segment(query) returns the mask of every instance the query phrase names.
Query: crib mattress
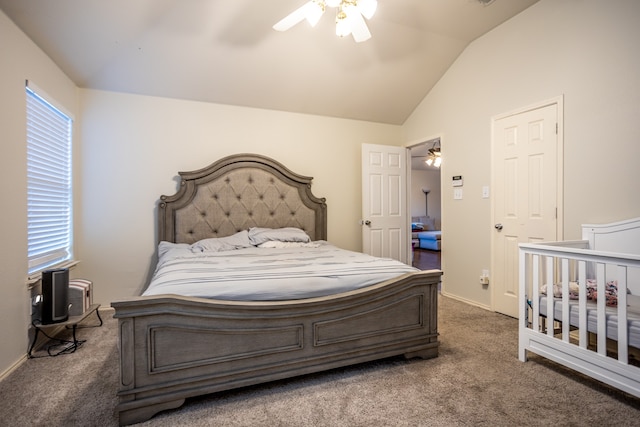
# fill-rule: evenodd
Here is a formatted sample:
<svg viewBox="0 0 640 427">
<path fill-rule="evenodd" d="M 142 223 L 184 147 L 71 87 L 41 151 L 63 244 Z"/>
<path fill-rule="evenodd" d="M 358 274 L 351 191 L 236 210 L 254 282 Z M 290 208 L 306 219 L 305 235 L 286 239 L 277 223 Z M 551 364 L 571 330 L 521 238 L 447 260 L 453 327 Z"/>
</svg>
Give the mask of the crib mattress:
<svg viewBox="0 0 640 427">
<path fill-rule="evenodd" d="M 640 306 L 633 305 L 627 308 L 627 314 L 628 330 L 629 334 L 628 339 L 629 346 L 635 347 L 640 349 Z M 617 328 L 618 322 L 618 316 L 617 307 L 606 307 L 606 330 L 607 338 L 617 340 L 618 332 Z M 587 302 L 587 328 L 589 332 L 597 333 L 597 311 L 595 302 Z M 572 326 L 578 327 L 579 323 L 578 300 L 569 300 L 570 322 Z M 562 300 L 559 298 L 554 298 L 554 319 L 560 322 L 563 316 Z M 540 296 L 540 315 L 547 317 L 547 296 Z"/>
</svg>

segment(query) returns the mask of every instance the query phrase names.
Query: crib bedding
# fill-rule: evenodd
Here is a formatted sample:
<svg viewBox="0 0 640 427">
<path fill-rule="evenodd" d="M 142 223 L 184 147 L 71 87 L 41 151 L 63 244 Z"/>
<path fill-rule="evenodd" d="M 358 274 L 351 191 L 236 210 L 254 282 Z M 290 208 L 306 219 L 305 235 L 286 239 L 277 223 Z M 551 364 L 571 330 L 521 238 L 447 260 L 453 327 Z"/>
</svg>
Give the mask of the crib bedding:
<svg viewBox="0 0 640 427">
<path fill-rule="evenodd" d="M 626 299 L 630 300 L 630 304 L 627 308 L 628 334 L 628 341 L 629 345 L 636 348 L 640 348 L 640 297 L 628 295 Z M 606 309 L 606 334 L 609 339 L 617 340 L 618 335 L 618 316 L 617 307 L 608 307 Z M 589 332 L 597 333 L 597 311 L 595 302 L 587 302 L 587 328 Z M 579 323 L 578 306 L 578 300 L 569 300 L 570 324 L 578 328 Z M 554 298 L 553 307 L 555 320 L 560 321 L 563 317 L 562 298 Z M 541 294 L 539 302 L 540 315 L 547 317 L 547 297 Z"/>
<path fill-rule="evenodd" d="M 165 244 L 152 279 L 143 296 L 167 294 L 226 300 L 257 301 L 291 300 L 325 296 L 369 286 L 419 270 L 395 260 L 375 257 L 342 249 L 323 241 L 316 241 L 308 243 L 265 248 L 255 246 L 217 252 L 206 251 L 194 253 L 187 245 L 176 245 L 167 250 Z"/>
</svg>

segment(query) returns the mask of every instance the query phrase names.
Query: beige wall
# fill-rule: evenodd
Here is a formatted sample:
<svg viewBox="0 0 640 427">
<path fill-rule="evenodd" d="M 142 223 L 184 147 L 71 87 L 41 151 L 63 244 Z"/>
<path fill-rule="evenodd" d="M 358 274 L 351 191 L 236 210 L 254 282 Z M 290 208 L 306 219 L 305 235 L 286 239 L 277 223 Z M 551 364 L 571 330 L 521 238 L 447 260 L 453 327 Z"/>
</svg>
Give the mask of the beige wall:
<svg viewBox="0 0 640 427">
<path fill-rule="evenodd" d="M 27 267 L 26 128 L 26 108 L 25 79 L 32 81 L 72 113 L 77 115 L 77 91 L 75 86 L 58 68 L 51 60 L 47 57 L 0 11 L 0 144 L 1 148 L 0 163 L 0 197 L 2 208 L 0 226 L 1 241 L 0 250 L 0 284 L 2 291 L 0 302 L 0 343 L 0 373 L 8 369 L 25 356 L 28 344 L 27 332 L 30 321 L 29 297 L 25 283 Z"/>
<path fill-rule="evenodd" d="M 564 239 L 580 238 L 580 224 L 606 222 L 640 216 L 640 193 L 636 190 L 640 177 L 640 169 L 637 164 L 640 157 L 640 122 L 637 115 L 640 110 L 640 54 L 637 44 L 640 39 L 640 2 L 633 0 L 600 1 L 596 0 L 543 0 L 471 44 L 418 107 L 403 127 L 409 141 L 436 134 L 442 134 L 443 230 L 443 246 L 444 292 L 485 307 L 491 307 L 491 288 L 484 288 L 476 282 L 481 270 L 490 267 L 490 240 L 492 231 L 491 199 L 481 199 L 481 189 L 491 181 L 490 154 L 491 117 L 558 96 L 564 95 L 564 198 L 561 202 L 564 209 Z M 464 200 L 454 200 L 450 181 L 452 175 L 464 175 Z"/>
<path fill-rule="evenodd" d="M 361 215 L 361 143 L 398 145 L 403 141 L 401 127 L 364 122 L 163 98 L 148 97 L 90 90 L 82 90 L 81 101 L 83 114 L 82 138 L 83 142 L 83 225 L 75 237 L 83 259 L 78 271 L 94 280 L 95 298 L 104 304 L 139 293 L 147 281 L 155 246 L 155 207 L 160 194 L 174 194 L 177 189 L 176 172 L 199 169 L 224 156 L 245 152 L 262 154 L 278 160 L 295 172 L 314 177 L 313 191 L 316 196 L 328 198 L 328 240 L 342 248 L 361 250 L 361 229 L 358 223 Z"/>
</svg>

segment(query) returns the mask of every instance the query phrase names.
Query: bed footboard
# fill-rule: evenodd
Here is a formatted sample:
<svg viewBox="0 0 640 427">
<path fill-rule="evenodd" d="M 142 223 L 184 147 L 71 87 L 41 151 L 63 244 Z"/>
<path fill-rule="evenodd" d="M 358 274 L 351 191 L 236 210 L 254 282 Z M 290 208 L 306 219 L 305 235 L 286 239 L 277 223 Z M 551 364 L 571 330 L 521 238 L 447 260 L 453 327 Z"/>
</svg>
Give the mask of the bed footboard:
<svg viewBox="0 0 640 427">
<path fill-rule="evenodd" d="M 629 232 L 636 233 L 640 228 L 640 221 L 632 221 L 601 228 L 592 226 L 583 234 L 584 240 L 578 241 L 520 245 L 519 292 L 520 299 L 519 326 L 519 360 L 527 361 L 527 352 L 533 352 L 640 398 L 640 367 L 630 354 L 640 348 L 640 300 L 637 289 L 640 270 L 640 256 L 597 249 L 598 233 L 606 234 L 609 249 L 616 238 L 628 246 L 630 239 Z"/>
<path fill-rule="evenodd" d="M 362 289 L 332 296 L 295 301 L 267 302 L 236 302 L 173 296 L 143 297 L 113 303 L 119 323 L 121 368 L 118 411 L 121 425 L 143 422 L 162 410 L 179 407 L 186 398 L 397 355 L 428 358 L 438 356 L 437 307 L 437 288 L 441 272 L 435 270 L 406 275 L 398 279 Z"/>
</svg>

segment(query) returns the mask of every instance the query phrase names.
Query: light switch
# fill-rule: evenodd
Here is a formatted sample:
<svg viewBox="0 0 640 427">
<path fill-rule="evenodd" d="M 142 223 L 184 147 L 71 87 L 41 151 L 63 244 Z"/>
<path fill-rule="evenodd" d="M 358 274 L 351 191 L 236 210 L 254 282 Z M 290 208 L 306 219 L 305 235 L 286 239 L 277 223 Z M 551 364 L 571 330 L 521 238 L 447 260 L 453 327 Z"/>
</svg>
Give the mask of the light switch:
<svg viewBox="0 0 640 427">
<path fill-rule="evenodd" d="M 482 189 L 482 198 L 489 198 L 489 186 L 483 186 Z"/>
<path fill-rule="evenodd" d="M 455 188 L 454 191 L 454 200 L 461 200 L 463 197 L 463 189 L 461 188 Z"/>
</svg>

